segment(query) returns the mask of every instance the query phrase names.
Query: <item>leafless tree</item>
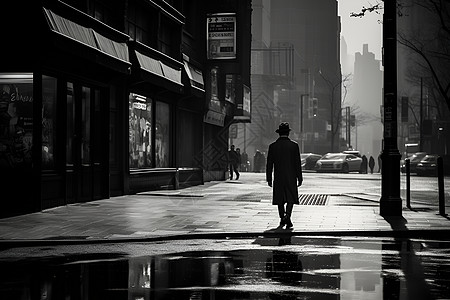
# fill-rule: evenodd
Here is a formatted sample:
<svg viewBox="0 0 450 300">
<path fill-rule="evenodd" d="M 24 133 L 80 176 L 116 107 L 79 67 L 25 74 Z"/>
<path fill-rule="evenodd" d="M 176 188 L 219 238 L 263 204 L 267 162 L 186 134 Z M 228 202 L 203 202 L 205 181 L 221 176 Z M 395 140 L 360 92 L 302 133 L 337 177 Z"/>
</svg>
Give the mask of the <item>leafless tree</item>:
<svg viewBox="0 0 450 300">
<path fill-rule="evenodd" d="M 450 0 L 398 0 L 397 5 L 398 17 L 410 18 L 413 13 L 416 18 L 422 19 L 425 23 L 418 26 L 411 26 L 404 30 L 398 31 L 398 43 L 408 49 L 416 56 L 413 60 L 418 71 L 419 77 L 426 77 L 431 79 L 429 87 L 435 89 L 438 100 L 446 106 L 450 111 L 450 72 L 447 71 L 450 69 Z M 360 12 L 350 14 L 354 17 L 362 17 L 367 13 L 374 12 L 378 13 L 383 9 L 381 1 L 367 8 L 364 6 Z"/>
<path fill-rule="evenodd" d="M 344 98 L 346 95 L 347 88 L 350 78 L 351 74 L 344 75 L 340 78 L 330 78 L 319 69 L 319 73 L 322 79 L 326 82 L 329 92 L 329 96 L 328 100 L 330 107 L 330 113 L 331 135 L 331 147 L 330 151 L 335 153 L 335 142 L 339 136 L 340 125 L 342 121 L 342 114 L 341 112 L 342 102 L 338 104 L 336 100 L 342 96 L 337 94 L 341 87 L 344 89 Z"/>
</svg>

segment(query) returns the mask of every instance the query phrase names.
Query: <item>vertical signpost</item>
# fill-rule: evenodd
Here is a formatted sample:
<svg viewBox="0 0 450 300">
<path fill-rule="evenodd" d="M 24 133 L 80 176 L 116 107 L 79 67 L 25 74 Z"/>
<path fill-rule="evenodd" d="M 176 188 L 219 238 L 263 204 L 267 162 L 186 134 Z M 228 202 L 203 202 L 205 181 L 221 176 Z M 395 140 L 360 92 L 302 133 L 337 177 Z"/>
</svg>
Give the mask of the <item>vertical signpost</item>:
<svg viewBox="0 0 450 300">
<path fill-rule="evenodd" d="M 402 201 L 400 197 L 400 155 L 397 144 L 397 47 L 396 45 L 397 41 L 396 36 L 397 32 L 396 19 L 396 0 L 384 0 L 383 31 L 383 54 L 384 76 L 384 130 L 383 135 L 384 139 L 382 155 L 382 193 L 380 201 L 380 215 L 385 216 L 402 216 Z"/>
</svg>

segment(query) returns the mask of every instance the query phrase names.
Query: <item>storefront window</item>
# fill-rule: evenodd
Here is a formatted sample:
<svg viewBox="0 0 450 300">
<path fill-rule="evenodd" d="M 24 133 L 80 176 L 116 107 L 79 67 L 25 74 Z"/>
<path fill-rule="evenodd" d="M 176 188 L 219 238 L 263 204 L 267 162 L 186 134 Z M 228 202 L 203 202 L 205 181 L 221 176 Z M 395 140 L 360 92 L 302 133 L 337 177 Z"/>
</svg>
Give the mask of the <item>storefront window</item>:
<svg viewBox="0 0 450 300">
<path fill-rule="evenodd" d="M 235 84 L 235 76 L 232 74 L 226 74 L 226 83 L 225 96 L 225 100 L 229 102 L 234 104 L 235 102 L 236 87 Z"/>
<path fill-rule="evenodd" d="M 6 168 L 27 167 L 31 167 L 32 157 L 32 140 L 33 118 L 33 78 L 32 74 L 10 74 L 0 73 L 0 163 L 0 167 Z"/>
<path fill-rule="evenodd" d="M 91 127 L 91 89 L 86 87 L 82 87 L 81 110 L 81 118 L 82 116 L 81 124 L 82 128 L 81 129 L 81 150 L 82 148 L 81 156 L 81 160 L 83 164 L 89 164 L 91 160 L 90 150 L 91 140 L 91 133 L 90 135 Z"/>
<path fill-rule="evenodd" d="M 131 93 L 129 97 L 129 162 L 130 168 L 148 168 L 152 167 L 152 149 L 151 151 L 152 143 L 152 100 L 146 97 Z"/>
<path fill-rule="evenodd" d="M 55 165 L 55 160 L 54 156 L 55 152 L 56 126 L 56 111 L 57 89 L 57 80 L 54 78 L 46 76 L 42 76 L 42 91 L 43 95 L 42 104 L 42 169 L 54 169 Z"/>
<path fill-rule="evenodd" d="M 73 139 L 75 131 L 74 130 L 74 118 L 75 114 L 74 95 L 74 90 L 73 83 L 69 82 L 67 84 L 67 101 L 66 110 L 67 108 L 66 115 L 66 133 L 67 131 L 66 138 L 66 165 L 73 165 Z"/>
<path fill-rule="evenodd" d="M 170 112 L 169 105 L 161 102 L 156 102 L 156 117 L 155 140 L 155 155 L 156 167 L 170 167 L 170 162 L 169 160 L 170 156 L 170 151 L 169 147 L 170 143 Z"/>
</svg>

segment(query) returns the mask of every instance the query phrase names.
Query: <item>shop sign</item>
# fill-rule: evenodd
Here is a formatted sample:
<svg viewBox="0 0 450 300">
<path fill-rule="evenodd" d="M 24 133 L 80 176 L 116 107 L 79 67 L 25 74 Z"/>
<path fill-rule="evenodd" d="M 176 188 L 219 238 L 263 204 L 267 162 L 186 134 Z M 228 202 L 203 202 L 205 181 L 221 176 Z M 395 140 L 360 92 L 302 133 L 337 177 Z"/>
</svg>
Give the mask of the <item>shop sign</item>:
<svg viewBox="0 0 450 300">
<path fill-rule="evenodd" d="M 219 126 L 223 127 L 224 126 L 225 114 L 220 113 L 209 110 L 204 117 L 204 122 L 210 124 Z"/>
<path fill-rule="evenodd" d="M 147 109 L 147 105 L 145 103 L 141 103 L 135 102 L 134 101 L 133 106 L 134 109 L 145 110 Z"/>
<path fill-rule="evenodd" d="M 235 13 L 218 13 L 216 14 L 211 14 L 207 16 L 207 59 L 232 59 L 236 58 L 236 17 Z"/>
<path fill-rule="evenodd" d="M 242 87 L 242 92 L 241 96 L 236 100 L 237 104 L 236 108 L 237 108 L 234 118 L 235 120 L 239 120 L 243 122 L 249 122 L 251 119 L 251 89 L 247 86 L 243 84 Z"/>
</svg>

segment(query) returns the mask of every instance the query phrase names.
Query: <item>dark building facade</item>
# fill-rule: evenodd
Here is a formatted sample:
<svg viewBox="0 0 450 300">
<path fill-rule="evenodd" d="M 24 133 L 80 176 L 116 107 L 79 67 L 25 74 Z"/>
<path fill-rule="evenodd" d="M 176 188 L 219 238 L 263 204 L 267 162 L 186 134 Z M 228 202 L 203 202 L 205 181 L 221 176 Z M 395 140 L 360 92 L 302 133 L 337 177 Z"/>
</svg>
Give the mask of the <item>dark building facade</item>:
<svg viewBox="0 0 450 300">
<path fill-rule="evenodd" d="M 14 1 L 14 11 L 21 11 L 20 17 L 9 15 L 2 19 L 2 32 L 9 42 L 0 60 L 0 89 L 2 93 L 0 103 L 0 158 L 2 193 L 10 195 L 2 210 L 1 216 L 27 213 L 58 206 L 165 188 L 175 189 L 187 185 L 201 184 L 206 180 L 224 179 L 226 167 L 223 161 L 228 147 L 220 142 L 228 136 L 221 137 L 228 123 L 241 113 L 238 106 L 242 101 L 242 92 L 236 90 L 234 103 L 225 100 L 226 80 L 232 73 L 233 85 L 250 87 L 249 69 L 251 4 L 247 1 L 172 1 L 152 0 L 110 1 L 97 0 L 81 1 L 69 0 L 63 1 L 49 0 L 45 1 Z M 233 32 L 237 38 L 228 47 L 234 47 L 234 56 L 224 59 L 207 57 L 207 21 L 210 14 L 228 14 L 233 17 Z M 211 97 L 212 77 L 218 96 Z"/>
</svg>

